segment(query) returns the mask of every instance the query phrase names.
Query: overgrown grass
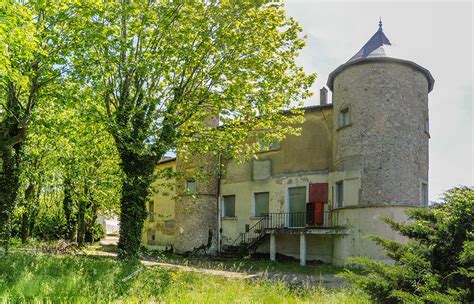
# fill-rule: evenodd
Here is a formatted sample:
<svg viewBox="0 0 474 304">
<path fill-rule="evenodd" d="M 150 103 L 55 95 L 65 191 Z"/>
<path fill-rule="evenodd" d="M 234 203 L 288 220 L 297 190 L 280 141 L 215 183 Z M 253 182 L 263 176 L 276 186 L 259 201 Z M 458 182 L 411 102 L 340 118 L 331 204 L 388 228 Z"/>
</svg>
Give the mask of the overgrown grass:
<svg viewBox="0 0 474 304">
<path fill-rule="evenodd" d="M 145 267 L 138 264 L 124 264 L 109 258 L 93 258 L 85 256 L 63 256 L 21 253 L 12 253 L 6 256 L 0 256 L 0 302 L 59 302 L 92 303 L 123 302 L 129 303 L 148 302 L 183 303 L 351 303 L 369 303 L 365 295 L 347 289 L 329 290 L 307 287 L 289 287 L 282 283 L 259 281 L 234 280 L 225 278 L 165 270 L 158 267 Z"/>
<path fill-rule="evenodd" d="M 335 274 L 341 273 L 344 269 L 343 267 L 339 267 L 326 264 L 314 264 L 310 262 L 305 266 L 301 266 L 297 260 L 293 260 L 287 259 L 283 261 L 275 261 L 273 262 L 268 259 L 256 259 L 249 256 L 242 259 L 228 260 L 215 260 L 211 257 L 200 257 L 188 258 L 168 252 L 148 251 L 144 251 L 144 258 L 166 263 L 184 265 L 188 265 L 200 268 L 206 268 L 231 271 L 252 272 L 272 272 L 297 273 L 314 275 Z"/>
</svg>

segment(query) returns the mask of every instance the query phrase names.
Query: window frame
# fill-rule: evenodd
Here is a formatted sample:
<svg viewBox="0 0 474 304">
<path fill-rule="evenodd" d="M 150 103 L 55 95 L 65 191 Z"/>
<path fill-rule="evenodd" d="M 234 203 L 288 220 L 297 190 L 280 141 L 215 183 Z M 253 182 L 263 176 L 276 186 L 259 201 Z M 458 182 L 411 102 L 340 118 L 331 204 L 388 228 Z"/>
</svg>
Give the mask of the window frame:
<svg viewBox="0 0 474 304">
<path fill-rule="evenodd" d="M 335 208 L 343 208 L 344 206 L 344 180 L 340 180 L 336 182 L 335 183 L 335 188 L 334 186 L 335 192 L 334 190 L 335 202 Z"/>
<path fill-rule="evenodd" d="M 236 218 L 236 195 L 223 195 L 222 198 L 222 217 L 225 218 Z M 234 199 L 233 204 L 234 202 L 233 213 L 234 213 L 233 216 L 231 216 L 227 215 L 226 201 L 226 197 L 233 197 Z"/>
<path fill-rule="evenodd" d="M 350 112 L 350 111 L 349 107 L 343 107 L 340 111 L 339 109 L 338 118 L 338 130 L 341 129 L 342 129 L 351 125 Z"/>
<path fill-rule="evenodd" d="M 195 179 L 186 179 L 185 186 L 185 190 L 187 194 L 196 194 L 197 190 L 197 184 Z M 189 190 L 189 185 L 190 183 L 194 184 L 194 190 L 192 191 Z"/>
<path fill-rule="evenodd" d="M 258 149 L 257 153 L 262 153 L 275 151 L 279 151 L 281 148 L 281 141 L 275 139 L 273 140 L 269 144 L 265 144 L 263 141 L 259 140 L 258 142 L 260 146 L 259 151 Z"/>
<path fill-rule="evenodd" d="M 259 192 L 254 192 L 253 195 L 253 216 L 256 217 L 263 217 L 259 214 L 257 214 L 257 195 L 262 194 L 268 194 L 267 208 L 268 210 L 267 214 L 270 213 L 270 192 L 268 191 L 261 191 Z"/>
</svg>

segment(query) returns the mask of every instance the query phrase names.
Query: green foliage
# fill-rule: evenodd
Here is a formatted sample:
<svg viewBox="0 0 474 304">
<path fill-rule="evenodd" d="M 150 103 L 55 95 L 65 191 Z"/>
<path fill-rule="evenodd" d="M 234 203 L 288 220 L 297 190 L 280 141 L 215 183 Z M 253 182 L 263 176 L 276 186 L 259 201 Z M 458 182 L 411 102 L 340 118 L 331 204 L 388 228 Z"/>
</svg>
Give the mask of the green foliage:
<svg viewBox="0 0 474 304">
<path fill-rule="evenodd" d="M 281 303 L 369 303 L 366 295 L 345 289 L 333 290 L 326 290 L 315 287 L 289 287 L 280 282 L 252 281 L 230 279 L 214 276 L 165 270 L 159 267 L 145 267 L 134 264 L 119 263 L 110 258 L 92 258 L 80 256 L 33 255 L 13 253 L 0 260 L 0 283 L 0 302 L 52 302 L 97 303 L 123 302 L 128 303 Z M 139 270 L 134 276 L 127 277 Z"/>
<path fill-rule="evenodd" d="M 373 300 L 382 303 L 443 303 L 470 302 L 474 301 L 474 294 L 472 288 L 474 273 L 474 190 L 468 187 L 450 189 L 445 193 L 444 202 L 435 205 L 427 209 L 408 209 L 407 213 L 411 221 L 404 224 L 395 222 L 389 218 L 381 218 L 395 230 L 410 240 L 404 244 L 372 235 L 373 240 L 384 248 L 388 257 L 394 260 L 394 264 L 390 265 L 363 257 L 352 258 L 349 263 L 353 266 L 361 269 L 362 273 L 348 271 L 342 275 L 355 285 L 361 288 L 369 294 Z"/>
<path fill-rule="evenodd" d="M 287 17 L 283 6 L 278 3 L 267 4 L 253 1 L 225 2 L 220 1 L 168 2 L 139 1 L 82 2 L 75 6 L 74 26 L 81 42 L 72 59 L 75 71 L 85 87 L 91 88 L 91 96 L 103 103 L 98 109 L 114 138 L 123 171 L 121 206 L 119 253 L 120 258 L 135 258 L 138 253 L 140 238 L 146 213 L 145 205 L 153 179 L 154 167 L 168 150 L 178 151 L 182 161 L 198 153 L 239 157 L 248 157 L 260 147 L 254 137 L 260 137 L 264 143 L 276 139 L 281 140 L 285 135 L 298 133 L 299 129 L 295 124 L 302 122 L 301 112 L 294 111 L 293 115 L 287 115 L 282 111 L 302 102 L 310 94 L 309 89 L 316 75 L 308 75 L 294 62 L 304 44 L 300 26 L 292 19 Z M 217 116 L 222 127 L 217 127 Z"/>
<path fill-rule="evenodd" d="M 35 123 L 34 112 L 39 105 L 48 105 L 51 97 L 59 90 L 66 70 L 67 57 L 71 50 L 74 38 L 66 29 L 65 22 L 69 16 L 68 8 L 64 1 L 23 1 L 5 0 L 0 3 L 0 135 L 0 242 L 7 251 L 11 224 L 11 216 L 19 198 L 21 183 L 20 179 L 24 165 L 25 143 L 28 139 L 29 129 Z"/>
</svg>

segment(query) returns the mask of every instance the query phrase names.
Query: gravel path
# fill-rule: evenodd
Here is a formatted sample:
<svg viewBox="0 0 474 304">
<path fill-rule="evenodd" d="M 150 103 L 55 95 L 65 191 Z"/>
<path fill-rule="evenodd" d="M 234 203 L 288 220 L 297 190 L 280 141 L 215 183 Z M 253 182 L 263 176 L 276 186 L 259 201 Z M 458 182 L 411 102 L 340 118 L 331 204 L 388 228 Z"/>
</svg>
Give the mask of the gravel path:
<svg viewBox="0 0 474 304">
<path fill-rule="evenodd" d="M 157 266 L 168 269 L 188 272 L 192 272 L 207 275 L 219 276 L 232 279 L 244 279 L 251 280 L 264 279 L 272 281 L 282 281 L 288 284 L 318 286 L 325 288 L 339 288 L 344 283 L 344 279 L 338 278 L 333 274 L 313 275 L 299 273 L 277 272 L 260 272 L 256 271 L 244 272 L 237 272 L 203 268 L 174 264 L 159 262 L 148 260 L 141 260 L 141 263 L 145 266 L 153 267 Z M 117 244 L 118 237 L 107 236 L 104 240 L 100 241 L 101 245 L 112 245 Z M 116 253 L 101 251 L 94 251 L 87 254 L 105 256 L 116 257 Z"/>
</svg>

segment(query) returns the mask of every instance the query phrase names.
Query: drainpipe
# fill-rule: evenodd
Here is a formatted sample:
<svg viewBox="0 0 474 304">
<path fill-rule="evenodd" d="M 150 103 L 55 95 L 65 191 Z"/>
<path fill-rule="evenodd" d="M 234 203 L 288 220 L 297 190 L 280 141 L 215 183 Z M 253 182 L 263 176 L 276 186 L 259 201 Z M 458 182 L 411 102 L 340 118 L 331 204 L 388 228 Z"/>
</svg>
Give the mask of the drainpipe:
<svg viewBox="0 0 474 304">
<path fill-rule="evenodd" d="M 217 213 L 218 224 L 217 237 L 217 252 L 220 253 L 221 251 L 221 226 L 220 205 L 220 198 L 221 178 L 222 174 L 221 173 L 222 166 L 221 159 L 221 155 L 219 152 L 218 159 L 218 163 L 217 190 L 217 209 L 216 207 Z"/>
</svg>

